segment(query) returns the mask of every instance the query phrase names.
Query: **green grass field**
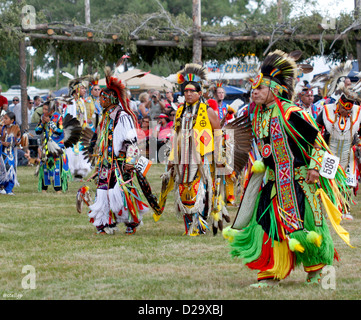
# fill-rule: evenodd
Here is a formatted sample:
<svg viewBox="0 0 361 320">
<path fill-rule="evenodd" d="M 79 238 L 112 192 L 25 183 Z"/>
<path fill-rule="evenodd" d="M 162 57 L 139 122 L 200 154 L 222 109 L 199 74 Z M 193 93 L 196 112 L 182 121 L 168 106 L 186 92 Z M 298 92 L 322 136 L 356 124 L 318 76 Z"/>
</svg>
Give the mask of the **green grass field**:
<svg viewBox="0 0 361 320">
<path fill-rule="evenodd" d="M 47 194 L 37 192 L 37 179 L 34 175 L 34 167 L 21 167 L 17 169 L 20 186 L 14 189 L 15 196 L 1 195 L 0 226 L 1 256 L 0 299 L 45 300 L 115 299 L 142 300 L 211 300 L 276 299 L 285 300 L 324 299 L 328 300 L 339 299 L 345 300 L 360 299 L 361 285 L 361 258 L 360 254 L 361 242 L 361 224 L 360 203 L 353 207 L 354 220 L 341 223 L 351 235 L 351 242 L 357 248 L 351 249 L 332 231 L 336 248 L 342 258 L 340 262 L 335 261 L 336 279 L 336 289 L 328 289 L 321 286 L 311 287 L 304 284 L 305 274 L 302 268 L 298 268 L 276 288 L 266 289 L 253 289 L 248 286 L 256 281 L 256 273 L 243 266 L 239 260 L 231 258 L 227 241 L 219 234 L 215 237 L 211 233 L 198 237 L 183 236 L 184 229 L 183 221 L 176 217 L 173 208 L 173 193 L 169 197 L 165 211 L 159 222 L 154 222 L 151 211 L 144 217 L 144 224 L 133 237 L 125 235 L 123 226 L 116 235 L 96 235 L 94 226 L 89 223 L 85 208 L 82 214 L 77 213 L 75 205 L 75 195 L 82 182 L 71 182 L 68 192 L 64 194 L 57 194 L 50 188 Z M 159 177 L 165 168 L 161 165 L 153 165 L 148 175 L 153 190 L 159 195 L 161 182 Z M 30 265 L 35 269 L 35 289 L 23 289 L 22 282 L 27 273 L 22 273 L 23 267 Z M 235 207 L 229 210 L 233 218 L 236 212 Z M 90 181 L 89 185 L 94 192 L 96 186 Z M 356 200 L 360 201 L 361 195 Z"/>
</svg>

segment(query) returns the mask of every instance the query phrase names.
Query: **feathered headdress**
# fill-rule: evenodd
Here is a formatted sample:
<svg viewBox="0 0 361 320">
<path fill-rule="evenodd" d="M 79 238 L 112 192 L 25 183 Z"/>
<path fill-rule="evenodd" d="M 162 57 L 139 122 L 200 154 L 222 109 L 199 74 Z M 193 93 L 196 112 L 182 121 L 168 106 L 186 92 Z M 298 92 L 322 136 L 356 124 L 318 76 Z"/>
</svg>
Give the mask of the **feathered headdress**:
<svg viewBox="0 0 361 320">
<path fill-rule="evenodd" d="M 352 69 L 352 62 L 353 61 L 349 60 L 339 65 L 330 70 L 329 74 L 324 74 L 317 76 L 312 79 L 311 84 L 315 84 L 319 82 L 319 83 L 323 84 L 325 92 L 323 93 L 329 97 L 334 93 L 335 93 L 337 86 L 340 82 L 344 82 L 345 79 Z"/>
<path fill-rule="evenodd" d="M 106 67 L 105 69 L 105 73 L 106 85 L 108 89 L 113 91 L 116 93 L 116 97 L 121 105 L 124 111 L 128 113 L 132 118 L 135 126 L 137 126 L 137 119 L 135 115 L 132 111 L 129 106 L 129 100 L 127 96 L 126 88 L 123 82 L 112 74 L 110 67 Z"/>
<path fill-rule="evenodd" d="M 265 85 L 272 88 L 277 88 L 281 97 L 289 100 L 293 99 L 295 83 L 295 80 L 297 76 L 297 65 L 295 61 L 299 59 L 302 54 L 302 52 L 298 50 L 292 52 L 288 54 L 280 50 L 277 50 L 273 52 L 268 54 L 261 66 L 260 72 L 253 83 L 252 88 L 255 89 L 261 84 Z"/>
<path fill-rule="evenodd" d="M 69 94 L 72 95 L 76 89 L 82 86 L 83 86 L 86 88 L 88 87 L 89 83 L 93 78 L 93 76 L 91 75 L 87 75 L 77 78 L 76 78 L 69 80 L 68 85 Z"/>
<path fill-rule="evenodd" d="M 89 95 L 94 86 L 98 85 L 99 83 L 99 79 L 100 77 L 98 73 L 96 72 L 94 75 L 89 77 Z"/>
<path fill-rule="evenodd" d="M 218 79 L 220 80 L 213 81 L 210 83 L 209 84 L 208 92 L 209 92 L 210 97 L 215 97 L 216 95 L 217 88 L 220 88 L 225 86 L 229 84 L 229 80 L 227 79 Z"/>
<path fill-rule="evenodd" d="M 353 87 L 348 87 L 346 86 L 344 80 L 337 85 L 336 90 L 335 92 L 339 94 L 340 95 L 339 99 L 339 103 L 341 103 L 344 107 L 344 108 L 348 110 L 352 108 L 352 107 L 355 102 L 359 104 L 361 101 L 361 99 L 358 94 L 354 89 Z"/>
<path fill-rule="evenodd" d="M 298 97 L 304 95 L 310 91 L 313 91 L 313 87 L 309 84 L 309 82 L 304 80 L 304 81 L 299 82 L 295 89 L 295 91 Z"/>
<path fill-rule="evenodd" d="M 116 92 L 116 96 L 123 107 L 127 105 L 127 96 L 125 86 L 122 82 L 121 80 L 114 76 L 113 75 L 110 67 L 106 67 L 104 71 L 105 71 L 105 75 L 106 85 L 107 88 Z"/>
<path fill-rule="evenodd" d="M 192 63 L 188 64 L 186 64 L 183 70 L 179 71 L 177 74 L 177 82 L 178 84 L 182 84 L 190 82 L 195 82 L 200 84 L 201 86 L 202 82 L 203 82 L 207 80 L 207 75 L 206 68 L 198 64 Z"/>
</svg>

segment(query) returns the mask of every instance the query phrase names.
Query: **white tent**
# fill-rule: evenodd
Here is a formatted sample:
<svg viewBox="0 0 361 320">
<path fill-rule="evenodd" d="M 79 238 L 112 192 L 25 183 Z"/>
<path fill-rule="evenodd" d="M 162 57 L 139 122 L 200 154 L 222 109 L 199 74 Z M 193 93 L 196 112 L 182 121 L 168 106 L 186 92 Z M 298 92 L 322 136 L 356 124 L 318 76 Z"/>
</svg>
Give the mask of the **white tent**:
<svg viewBox="0 0 361 320">
<path fill-rule="evenodd" d="M 139 77 L 131 78 L 145 71 L 138 69 L 133 69 L 116 76 L 125 83 L 127 88 L 132 91 L 146 91 L 150 89 L 155 89 L 161 91 L 168 89 L 166 88 L 172 89 L 173 85 L 171 82 L 159 76 L 154 75 L 149 73 L 142 77 L 138 78 Z M 99 86 L 106 86 L 105 78 L 99 80 Z"/>
</svg>

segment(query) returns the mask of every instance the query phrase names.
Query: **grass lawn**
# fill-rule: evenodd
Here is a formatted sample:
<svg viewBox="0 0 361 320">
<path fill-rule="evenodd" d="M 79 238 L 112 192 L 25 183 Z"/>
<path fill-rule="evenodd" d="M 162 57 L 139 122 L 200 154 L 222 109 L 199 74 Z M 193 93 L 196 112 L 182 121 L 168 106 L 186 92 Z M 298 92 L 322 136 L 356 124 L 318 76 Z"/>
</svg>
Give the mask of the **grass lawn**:
<svg viewBox="0 0 361 320">
<path fill-rule="evenodd" d="M 341 257 L 340 262 L 335 261 L 336 279 L 336 288 L 327 290 L 321 286 L 311 287 L 304 284 L 306 275 L 300 267 L 293 271 L 289 277 L 277 288 L 257 290 L 248 286 L 256 281 L 256 273 L 243 266 L 239 260 L 231 258 L 226 240 L 219 234 L 214 237 L 211 233 L 198 237 L 183 236 L 184 229 L 183 221 L 175 216 L 173 208 L 173 193 L 169 197 L 165 211 L 159 222 L 154 222 L 151 211 L 144 217 L 144 225 L 132 236 L 126 236 L 124 227 L 120 225 L 120 232 L 114 235 L 96 235 L 94 226 L 88 222 L 85 207 L 82 214 L 77 213 L 75 205 L 75 195 L 82 182 L 71 182 L 68 192 L 64 194 L 57 194 L 50 188 L 47 194 L 38 193 L 34 167 L 21 167 L 17 169 L 20 186 L 14 189 L 15 196 L 0 195 L 1 206 L 0 215 L 0 256 L 1 262 L 0 299 L 14 299 L 14 295 L 21 295 L 21 300 L 75 300 L 79 299 L 180 300 L 210 300 L 277 299 L 283 300 L 324 299 L 328 300 L 339 299 L 345 300 L 360 299 L 361 285 L 361 257 L 360 253 L 361 243 L 361 205 L 357 203 L 353 208 L 354 220 L 341 223 L 351 235 L 351 242 L 356 248 L 350 248 L 332 231 L 336 248 Z M 161 183 L 160 176 L 164 169 L 163 165 L 153 165 L 148 175 L 153 190 L 159 196 Z M 23 289 L 22 280 L 27 274 L 22 272 L 23 266 L 31 265 L 35 271 L 36 289 Z M 235 206 L 229 210 L 233 219 L 237 210 Z M 94 192 L 96 186 L 90 181 L 89 185 Z M 361 204 L 361 195 L 355 199 Z"/>
</svg>

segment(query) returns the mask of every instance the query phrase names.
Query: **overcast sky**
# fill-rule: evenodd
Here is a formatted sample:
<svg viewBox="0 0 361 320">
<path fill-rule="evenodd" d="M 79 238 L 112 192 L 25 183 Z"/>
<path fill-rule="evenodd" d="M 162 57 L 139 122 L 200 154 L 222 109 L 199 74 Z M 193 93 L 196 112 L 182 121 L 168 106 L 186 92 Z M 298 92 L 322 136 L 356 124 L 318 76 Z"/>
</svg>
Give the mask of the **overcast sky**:
<svg viewBox="0 0 361 320">
<path fill-rule="evenodd" d="M 345 12 L 350 13 L 354 8 L 354 0 L 318 0 L 318 4 L 314 8 L 309 6 L 310 10 L 315 9 L 320 12 L 320 14 L 324 15 L 328 17 L 337 17 L 342 11 Z M 302 12 L 306 7 L 306 11 L 308 6 L 302 7 L 303 4 L 304 6 L 304 1 L 297 1 L 300 5 Z"/>
</svg>

